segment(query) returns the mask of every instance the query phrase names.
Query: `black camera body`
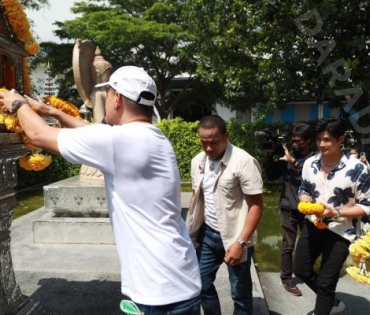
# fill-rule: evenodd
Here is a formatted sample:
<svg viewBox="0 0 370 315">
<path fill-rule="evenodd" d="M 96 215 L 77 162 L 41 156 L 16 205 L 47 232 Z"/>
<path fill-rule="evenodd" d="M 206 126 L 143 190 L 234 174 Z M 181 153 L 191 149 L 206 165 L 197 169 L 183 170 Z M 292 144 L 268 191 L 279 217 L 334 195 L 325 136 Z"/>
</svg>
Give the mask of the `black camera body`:
<svg viewBox="0 0 370 315">
<path fill-rule="evenodd" d="M 254 135 L 257 140 L 259 143 L 259 147 L 262 152 L 270 153 L 278 155 L 284 155 L 284 150 L 282 145 L 287 142 L 288 142 L 288 134 L 284 132 L 280 133 L 279 131 L 275 132 L 274 132 L 269 129 L 259 131 L 255 131 Z"/>
</svg>

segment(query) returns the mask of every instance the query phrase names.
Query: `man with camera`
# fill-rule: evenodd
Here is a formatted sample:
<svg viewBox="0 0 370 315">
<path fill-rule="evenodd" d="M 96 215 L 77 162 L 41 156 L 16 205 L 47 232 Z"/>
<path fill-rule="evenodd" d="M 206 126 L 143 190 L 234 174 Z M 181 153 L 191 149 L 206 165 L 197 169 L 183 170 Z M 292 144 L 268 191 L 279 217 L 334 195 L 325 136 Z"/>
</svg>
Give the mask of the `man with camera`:
<svg viewBox="0 0 370 315">
<path fill-rule="evenodd" d="M 304 215 L 297 210 L 298 198 L 298 189 L 303 175 L 301 175 L 304 162 L 307 158 L 313 155 L 310 144 L 313 137 L 312 129 L 307 123 L 299 123 L 293 127 L 289 135 L 289 141 L 291 144 L 292 151 L 289 151 L 287 143 L 282 144 L 284 155 L 276 160 L 274 158 L 274 152 L 268 152 L 267 157 L 263 165 L 268 180 L 275 180 L 282 177 L 283 181 L 280 197 L 281 219 L 282 234 L 283 238 L 281 253 L 280 277 L 283 288 L 292 295 L 301 296 L 301 292 L 292 279 L 292 269 L 293 253 L 297 236 L 298 226 L 301 231 L 304 223 Z"/>
</svg>

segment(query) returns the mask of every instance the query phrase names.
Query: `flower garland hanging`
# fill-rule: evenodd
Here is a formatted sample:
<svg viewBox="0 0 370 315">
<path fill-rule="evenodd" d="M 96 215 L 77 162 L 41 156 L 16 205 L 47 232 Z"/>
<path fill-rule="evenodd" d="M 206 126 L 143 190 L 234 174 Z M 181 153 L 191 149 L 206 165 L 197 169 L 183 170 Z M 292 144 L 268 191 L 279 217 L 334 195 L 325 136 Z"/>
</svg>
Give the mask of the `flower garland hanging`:
<svg viewBox="0 0 370 315">
<path fill-rule="evenodd" d="M 52 161 L 52 156 L 38 153 L 43 150 L 39 148 L 34 145 L 23 131 L 18 119 L 15 114 L 0 112 L 0 128 L 10 132 L 18 133 L 21 135 L 23 143 L 25 143 L 27 147 L 33 154 L 26 156 L 22 156 L 19 160 L 20 166 L 26 170 L 39 171 L 44 169 L 50 165 Z M 55 107 L 74 117 L 79 118 L 79 111 L 77 107 L 73 104 L 63 100 L 54 96 L 49 96 L 44 99 L 44 102 L 49 103 L 50 105 Z M 0 92 L 8 92 L 8 90 L 0 87 Z"/>
<path fill-rule="evenodd" d="M 4 9 L 4 13 L 14 34 L 20 41 L 24 43 L 25 51 L 32 55 L 36 54 L 40 49 L 39 45 L 35 40 L 32 35 L 30 25 L 25 12 L 21 3 L 17 0 L 1 0 L 1 3 Z"/>
<path fill-rule="evenodd" d="M 79 114 L 79 110 L 78 107 L 71 103 L 61 99 L 54 96 L 47 96 L 44 98 L 44 102 L 51 105 L 56 108 L 61 110 L 66 113 L 76 118 L 80 118 Z"/>
<path fill-rule="evenodd" d="M 370 229 L 366 234 L 362 236 L 349 246 L 349 251 L 353 261 L 357 265 L 347 267 L 346 270 L 349 275 L 358 282 L 370 285 L 370 270 L 368 266 L 368 262 L 370 261 Z"/>
</svg>

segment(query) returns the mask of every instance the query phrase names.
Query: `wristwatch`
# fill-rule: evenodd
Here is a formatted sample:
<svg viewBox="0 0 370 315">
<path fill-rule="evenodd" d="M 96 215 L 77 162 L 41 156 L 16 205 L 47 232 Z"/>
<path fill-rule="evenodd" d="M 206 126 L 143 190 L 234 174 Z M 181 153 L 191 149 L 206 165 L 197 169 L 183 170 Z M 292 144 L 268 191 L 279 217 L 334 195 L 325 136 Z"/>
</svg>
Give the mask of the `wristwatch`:
<svg viewBox="0 0 370 315">
<path fill-rule="evenodd" d="M 247 247 L 247 243 L 239 237 L 237 240 L 237 242 L 240 246 L 242 249 L 248 248 Z"/>
<path fill-rule="evenodd" d="M 15 100 L 12 102 L 11 111 L 12 113 L 16 113 L 21 106 L 25 104 L 29 104 L 28 101 L 24 100 Z"/>
<path fill-rule="evenodd" d="M 340 218 L 341 218 L 341 214 L 340 209 L 336 209 L 337 213 L 332 217 L 336 220 Z"/>
</svg>

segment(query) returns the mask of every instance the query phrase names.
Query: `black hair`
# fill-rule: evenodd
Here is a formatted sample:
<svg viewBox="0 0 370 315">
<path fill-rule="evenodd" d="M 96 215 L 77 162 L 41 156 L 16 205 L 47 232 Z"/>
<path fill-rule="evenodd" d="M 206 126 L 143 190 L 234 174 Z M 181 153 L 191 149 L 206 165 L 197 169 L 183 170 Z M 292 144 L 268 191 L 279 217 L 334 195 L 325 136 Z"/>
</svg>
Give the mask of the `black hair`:
<svg viewBox="0 0 370 315">
<path fill-rule="evenodd" d="M 343 120 L 339 118 L 322 118 L 316 123 L 315 130 L 316 134 L 326 131 L 328 131 L 331 135 L 337 139 L 341 136 L 344 136 L 346 131 L 345 124 Z"/>
<path fill-rule="evenodd" d="M 220 116 L 216 115 L 209 115 L 202 117 L 198 125 L 198 131 L 200 127 L 201 128 L 208 129 L 217 128 L 220 132 L 221 134 L 225 135 L 227 132 L 226 124 L 225 122 Z"/>
<path fill-rule="evenodd" d="M 296 125 L 295 125 L 290 132 L 289 135 L 290 138 L 294 135 L 302 137 L 304 140 L 308 140 L 313 138 L 314 134 L 312 127 L 309 124 L 305 123 L 300 123 Z"/>
</svg>

